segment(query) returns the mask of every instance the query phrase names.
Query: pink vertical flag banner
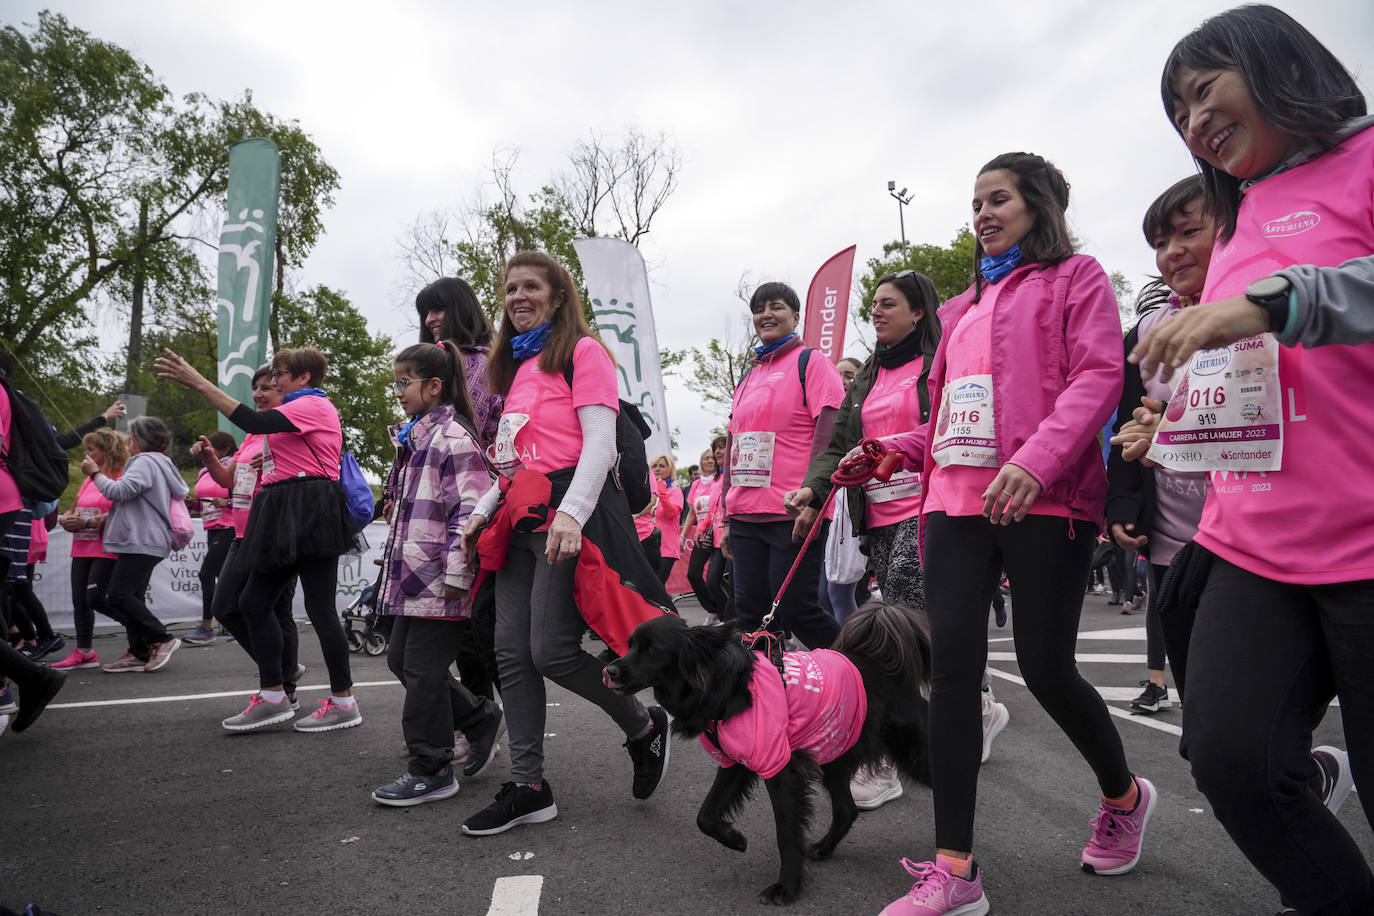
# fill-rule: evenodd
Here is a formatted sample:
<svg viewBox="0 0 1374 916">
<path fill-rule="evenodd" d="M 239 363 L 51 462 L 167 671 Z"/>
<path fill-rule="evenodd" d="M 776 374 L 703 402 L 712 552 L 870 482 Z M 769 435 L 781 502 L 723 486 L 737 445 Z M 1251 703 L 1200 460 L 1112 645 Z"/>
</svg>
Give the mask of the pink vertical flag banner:
<svg viewBox="0 0 1374 916">
<path fill-rule="evenodd" d="M 842 358 L 847 325 L 849 297 L 856 246 L 850 246 L 828 259 L 816 273 L 809 287 L 803 313 L 804 325 L 803 339 L 806 346 L 816 348 L 834 364 Z"/>
</svg>

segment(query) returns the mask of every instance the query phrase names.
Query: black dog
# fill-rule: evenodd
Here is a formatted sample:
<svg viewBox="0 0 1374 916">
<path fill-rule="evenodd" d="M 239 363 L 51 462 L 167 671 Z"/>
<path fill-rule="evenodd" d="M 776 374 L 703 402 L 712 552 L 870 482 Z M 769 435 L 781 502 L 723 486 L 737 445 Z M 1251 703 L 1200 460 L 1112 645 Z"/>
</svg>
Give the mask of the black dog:
<svg viewBox="0 0 1374 916">
<path fill-rule="evenodd" d="M 765 781 L 774 812 L 781 867 L 777 881 L 760 892 L 760 903 L 787 904 L 797 899 L 804 878 L 804 853 L 816 859 L 828 859 L 858 817 L 849 784 L 856 771 L 888 757 L 905 776 L 929 785 L 929 762 L 927 756 L 929 633 L 926 615 L 908 607 L 871 603 L 847 619 L 833 647 L 857 667 L 867 698 L 867 712 L 856 744 L 822 766 L 805 752 L 795 750 L 782 770 Z M 715 736 L 719 724 L 752 707 L 750 683 L 755 671 L 754 653 L 731 627 L 689 627 L 676 617 L 664 616 L 640 624 L 631 636 L 627 655 L 607 665 L 603 677 L 608 685 L 626 694 L 652 687 L 656 701 L 673 716 L 673 731 L 681 737 Z M 731 824 L 756 785 L 757 774 L 742 765 L 722 766 L 696 817 L 699 829 L 729 848 L 744 852 L 748 840 Z M 811 792 L 819 768 L 819 778 L 831 797 L 832 823 L 823 837 L 804 850 L 803 844 L 812 811 Z"/>
</svg>

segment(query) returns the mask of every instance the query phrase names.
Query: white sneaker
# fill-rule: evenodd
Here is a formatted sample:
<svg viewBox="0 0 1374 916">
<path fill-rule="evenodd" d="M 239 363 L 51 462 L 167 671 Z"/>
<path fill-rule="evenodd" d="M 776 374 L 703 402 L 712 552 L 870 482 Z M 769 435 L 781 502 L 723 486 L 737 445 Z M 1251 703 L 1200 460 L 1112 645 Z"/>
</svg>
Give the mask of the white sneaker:
<svg viewBox="0 0 1374 916">
<path fill-rule="evenodd" d="M 872 810 L 903 796 L 903 786 L 893 764 L 885 760 L 874 767 L 857 771 L 851 781 L 850 787 L 852 796 L 858 809 Z"/>
<path fill-rule="evenodd" d="M 1337 813 L 1351 792 L 1354 786 L 1353 772 L 1350 766 L 1348 753 L 1340 748 L 1329 746 L 1320 746 L 1312 749 L 1311 755 L 1323 772 L 1324 791 L 1322 795 L 1323 804 L 1333 813 Z"/>
<path fill-rule="evenodd" d="M 718 615 L 714 613 L 708 613 L 705 618 L 704 625 L 709 626 L 715 626 L 720 625 L 721 621 Z"/>
<path fill-rule="evenodd" d="M 982 743 L 981 762 L 986 762 L 989 758 L 993 740 L 1007 725 L 1009 721 L 1009 713 L 1005 705 L 985 697 L 983 701 L 982 730 Z"/>
</svg>

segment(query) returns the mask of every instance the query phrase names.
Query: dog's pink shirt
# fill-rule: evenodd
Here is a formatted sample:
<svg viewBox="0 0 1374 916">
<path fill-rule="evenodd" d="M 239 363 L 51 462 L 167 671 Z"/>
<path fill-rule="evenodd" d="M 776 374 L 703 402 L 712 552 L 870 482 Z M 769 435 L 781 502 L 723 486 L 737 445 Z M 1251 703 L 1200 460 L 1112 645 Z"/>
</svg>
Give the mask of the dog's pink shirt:
<svg viewBox="0 0 1374 916">
<path fill-rule="evenodd" d="M 823 649 L 810 652 L 784 653 L 785 686 L 775 666 L 761 653 L 754 653 L 754 669 L 749 688 L 754 702 L 748 709 L 718 725 L 716 735 L 719 748 L 703 733 L 700 743 L 723 768 L 739 762 L 766 779 L 777 775 L 787 764 L 795 751 L 807 752 L 818 764 L 830 763 L 857 743 L 867 714 L 867 703 L 861 675 L 851 661 L 839 652 Z"/>
</svg>

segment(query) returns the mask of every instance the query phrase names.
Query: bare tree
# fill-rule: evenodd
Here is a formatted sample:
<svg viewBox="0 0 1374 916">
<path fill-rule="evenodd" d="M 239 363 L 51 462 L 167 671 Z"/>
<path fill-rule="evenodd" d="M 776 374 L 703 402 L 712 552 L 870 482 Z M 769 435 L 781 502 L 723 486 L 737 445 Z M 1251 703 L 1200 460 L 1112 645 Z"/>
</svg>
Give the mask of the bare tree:
<svg viewBox="0 0 1374 916">
<path fill-rule="evenodd" d="M 663 131 L 650 137 L 633 124 L 618 138 L 591 133 L 587 139 L 577 141 L 570 156 L 570 169 L 555 177 L 552 188 L 555 197 L 579 235 L 593 237 L 607 233 L 607 219 L 612 220 L 615 227 L 610 233 L 637 246 L 641 238 L 649 233 L 654 218 L 677 187 L 682 155 Z"/>
<path fill-rule="evenodd" d="M 397 239 L 398 250 L 395 259 L 401 268 L 393 291 L 397 303 L 408 302 L 425 286 L 437 279 L 455 274 L 457 264 L 449 238 L 456 216 L 451 210 L 435 209 L 420 213 Z"/>
</svg>

